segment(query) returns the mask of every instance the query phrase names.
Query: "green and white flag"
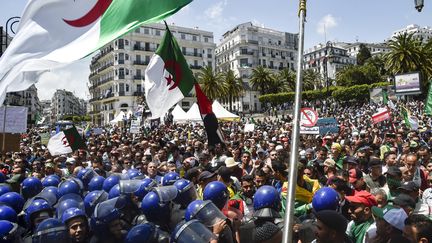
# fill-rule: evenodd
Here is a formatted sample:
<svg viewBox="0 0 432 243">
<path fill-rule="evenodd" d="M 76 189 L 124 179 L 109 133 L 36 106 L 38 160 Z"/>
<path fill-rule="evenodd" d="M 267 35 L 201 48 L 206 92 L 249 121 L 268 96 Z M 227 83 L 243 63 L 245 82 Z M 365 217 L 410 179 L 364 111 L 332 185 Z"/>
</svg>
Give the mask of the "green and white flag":
<svg viewBox="0 0 432 243">
<path fill-rule="evenodd" d="M 177 42 L 167 27 L 163 40 L 150 61 L 145 72 L 145 80 L 144 82 L 146 101 L 152 114 L 152 119 L 163 117 L 167 113 L 170 108 L 190 93 L 196 81 L 190 68 L 183 55 Z"/>
<path fill-rule="evenodd" d="M 429 83 L 430 83 L 428 93 L 427 100 L 426 100 L 424 113 L 427 115 L 432 115 L 432 80 L 430 80 Z"/>
<path fill-rule="evenodd" d="M 20 25 L 15 36 L 0 60 L 0 105 L 4 100 L 6 92 L 11 92 L 24 90 L 37 82 L 40 75 L 45 72 L 83 58 L 114 40 L 146 23 L 158 22 L 172 15 L 193 0 L 96 0 L 88 1 L 82 0 L 78 1 L 66 0 L 29 0 L 20 21 Z"/>
<path fill-rule="evenodd" d="M 75 127 L 72 127 L 72 128 L 62 131 L 56 134 L 49 139 L 47 147 L 51 155 L 53 156 L 71 153 L 76 150 L 81 149 L 86 149 L 86 146 L 82 138 Z"/>
<path fill-rule="evenodd" d="M 383 104 L 386 105 L 388 104 L 388 94 L 386 89 L 382 89 L 382 92 Z"/>
</svg>

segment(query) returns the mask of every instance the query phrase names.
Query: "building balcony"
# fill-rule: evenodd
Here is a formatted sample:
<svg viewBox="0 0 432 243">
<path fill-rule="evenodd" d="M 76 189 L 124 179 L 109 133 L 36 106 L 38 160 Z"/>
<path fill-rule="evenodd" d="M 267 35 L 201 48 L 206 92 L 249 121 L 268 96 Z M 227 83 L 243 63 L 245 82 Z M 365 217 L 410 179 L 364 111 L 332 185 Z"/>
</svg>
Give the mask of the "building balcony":
<svg viewBox="0 0 432 243">
<path fill-rule="evenodd" d="M 200 69 L 203 67 L 199 65 L 190 65 L 190 68 L 193 69 Z"/>
<path fill-rule="evenodd" d="M 134 78 L 134 80 L 140 80 L 144 79 L 144 76 L 142 75 L 135 75 Z"/>
<path fill-rule="evenodd" d="M 143 47 L 136 45 L 134 45 L 133 49 L 136 50 L 140 51 L 144 51 L 155 52 L 156 50 L 156 48 L 152 47 Z"/>
<path fill-rule="evenodd" d="M 202 54 L 201 53 L 189 52 L 183 52 L 183 55 L 188 56 L 202 57 Z"/>
<path fill-rule="evenodd" d="M 138 91 L 137 91 L 133 93 L 133 96 L 143 96 L 144 94 L 144 92 Z"/>
<path fill-rule="evenodd" d="M 148 65 L 149 61 L 134 61 L 133 64 L 136 65 Z"/>
<path fill-rule="evenodd" d="M 91 65 L 92 65 L 96 64 L 98 60 L 99 60 L 105 56 L 110 53 L 115 49 L 111 47 L 107 48 L 109 49 L 100 52 L 100 53 L 93 57 L 92 62 L 91 60 Z"/>
</svg>

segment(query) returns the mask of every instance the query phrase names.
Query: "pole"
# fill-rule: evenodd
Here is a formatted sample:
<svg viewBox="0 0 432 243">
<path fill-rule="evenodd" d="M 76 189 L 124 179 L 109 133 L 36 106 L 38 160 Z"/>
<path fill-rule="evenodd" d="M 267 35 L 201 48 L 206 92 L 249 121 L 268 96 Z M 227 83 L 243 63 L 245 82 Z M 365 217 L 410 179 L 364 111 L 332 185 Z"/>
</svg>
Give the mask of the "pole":
<svg viewBox="0 0 432 243">
<path fill-rule="evenodd" d="M 0 26 L 0 57 L 2 56 L 3 52 L 3 26 Z"/>
<path fill-rule="evenodd" d="M 2 107 L 4 107 L 3 123 L 3 126 L 2 130 L 3 128 L 2 139 L 2 153 L 5 153 L 5 139 L 6 133 L 5 129 L 6 123 L 7 107 L 6 105 Z"/>
<path fill-rule="evenodd" d="M 302 77 L 303 60 L 304 40 L 304 28 L 306 16 L 306 0 L 300 0 L 299 7 L 299 45 L 298 50 L 297 71 L 294 109 L 293 113 L 294 117 L 293 122 L 293 131 L 291 141 L 291 149 L 289 169 L 289 176 L 287 196 L 286 201 L 285 220 L 283 232 L 283 243 L 291 243 L 293 238 L 294 210 L 295 192 L 297 181 L 297 171 L 298 151 L 300 123 L 300 109 L 301 105 Z"/>
</svg>

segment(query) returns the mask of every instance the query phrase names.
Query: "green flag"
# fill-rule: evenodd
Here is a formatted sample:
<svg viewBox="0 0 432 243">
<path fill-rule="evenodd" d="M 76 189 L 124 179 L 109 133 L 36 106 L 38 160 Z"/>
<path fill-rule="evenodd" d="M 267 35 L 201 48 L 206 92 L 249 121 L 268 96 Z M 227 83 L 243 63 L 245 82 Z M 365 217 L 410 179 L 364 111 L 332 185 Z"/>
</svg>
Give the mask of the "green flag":
<svg viewBox="0 0 432 243">
<path fill-rule="evenodd" d="M 382 89 L 382 92 L 383 104 L 386 105 L 388 104 L 388 94 L 386 89 Z"/>
<path fill-rule="evenodd" d="M 429 80 L 430 85 L 429 86 L 428 94 L 425 106 L 425 110 L 424 111 L 426 115 L 432 115 L 432 80 Z"/>
<path fill-rule="evenodd" d="M 411 128 L 411 124 L 409 120 L 409 111 L 404 107 L 401 108 L 401 113 L 404 119 L 405 125 L 409 128 Z"/>
</svg>

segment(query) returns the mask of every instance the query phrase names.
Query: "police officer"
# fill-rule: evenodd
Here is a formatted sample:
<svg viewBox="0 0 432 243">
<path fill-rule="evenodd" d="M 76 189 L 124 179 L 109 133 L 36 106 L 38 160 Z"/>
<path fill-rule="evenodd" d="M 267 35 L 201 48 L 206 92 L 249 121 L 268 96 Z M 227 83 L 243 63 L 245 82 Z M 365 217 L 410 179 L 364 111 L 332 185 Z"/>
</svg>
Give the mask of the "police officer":
<svg viewBox="0 0 432 243">
<path fill-rule="evenodd" d="M 90 238 L 89 235 L 89 227 L 86 215 L 84 211 L 78 208 L 68 208 L 63 214 L 61 220 L 62 218 L 62 224 L 63 222 L 66 226 L 71 242 L 76 243 L 83 243 L 88 242 Z"/>
</svg>

